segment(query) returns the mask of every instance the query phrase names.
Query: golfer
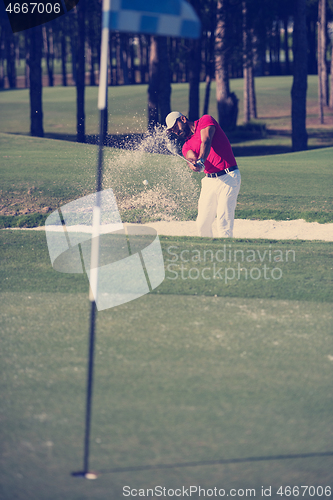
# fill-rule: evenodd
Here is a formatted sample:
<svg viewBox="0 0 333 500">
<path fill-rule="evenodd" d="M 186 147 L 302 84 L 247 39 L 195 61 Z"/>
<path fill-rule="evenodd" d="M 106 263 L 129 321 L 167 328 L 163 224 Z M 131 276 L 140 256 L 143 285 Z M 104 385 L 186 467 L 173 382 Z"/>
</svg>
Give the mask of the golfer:
<svg viewBox="0 0 333 500">
<path fill-rule="evenodd" d="M 195 122 L 190 122 L 181 112 L 173 111 L 166 116 L 167 132 L 176 135 L 185 142 L 182 148 L 182 152 L 192 170 L 198 172 L 202 171 L 206 174 L 202 181 L 202 186 L 198 204 L 198 211 L 197 224 L 199 236 L 213 237 L 212 224 L 217 215 L 217 228 L 219 237 L 233 237 L 234 215 L 241 182 L 241 176 L 228 139 L 216 120 L 211 115 L 205 115 Z"/>
</svg>

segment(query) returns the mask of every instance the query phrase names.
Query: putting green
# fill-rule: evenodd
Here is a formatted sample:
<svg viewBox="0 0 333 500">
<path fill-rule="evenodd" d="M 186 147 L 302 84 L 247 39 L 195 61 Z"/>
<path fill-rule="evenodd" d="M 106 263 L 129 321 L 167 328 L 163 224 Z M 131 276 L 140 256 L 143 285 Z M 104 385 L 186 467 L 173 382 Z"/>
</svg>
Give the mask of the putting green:
<svg viewBox="0 0 333 500">
<path fill-rule="evenodd" d="M 178 283 L 179 290 L 166 280 L 154 293 L 98 314 L 96 330 L 95 384 L 90 469 L 104 472 L 95 482 L 71 478 L 70 472 L 82 469 L 89 304 L 86 277 L 57 273 L 50 268 L 44 234 L 31 231 L 2 231 L 3 257 L 1 307 L 2 427 L 1 498 L 22 500 L 91 499 L 122 498 L 125 484 L 134 489 L 160 486 L 173 489 L 197 485 L 203 488 L 254 489 L 259 497 L 263 486 L 272 486 L 272 498 L 281 498 L 277 493 L 279 486 L 326 486 L 330 484 L 333 459 L 332 398 L 332 371 L 333 355 L 331 302 L 323 301 L 319 262 L 328 258 L 328 243 L 295 242 L 296 254 L 302 256 L 289 285 L 280 280 L 281 298 L 268 298 L 264 288 L 258 298 L 255 294 L 265 280 L 258 280 L 250 296 L 205 296 L 205 280 L 193 280 L 192 289 L 186 291 L 187 283 Z M 190 239 L 162 239 L 164 258 L 168 256 L 167 244 L 178 245 L 180 250 L 191 249 Z M 292 296 L 308 286 L 312 291 L 311 300 L 293 300 Z M 244 250 L 251 245 L 262 253 L 267 242 L 236 242 Z M 215 251 L 219 241 L 209 241 L 199 248 Z M 200 240 L 192 239 L 198 249 Z M 313 279 L 304 283 L 304 275 Z"/>
<path fill-rule="evenodd" d="M 2 390 L 2 435 L 3 463 L 1 468 L 2 498 L 35 499 L 88 499 L 121 498 L 123 485 L 145 488 L 161 485 L 173 488 L 195 484 L 208 488 L 255 488 L 258 492 L 263 484 L 276 490 L 281 485 L 328 485 L 331 478 L 333 456 L 319 455 L 333 450 L 331 385 L 333 348 L 331 332 L 332 316 L 331 304 L 276 300 L 148 295 L 128 304 L 100 313 L 97 320 L 96 368 L 90 468 L 106 472 L 93 484 L 69 477 L 70 472 L 81 468 L 84 425 L 84 404 L 88 318 L 87 294 L 39 294 L 3 293 L 2 298 L 2 366 L 6 376 Z M 194 461 L 198 466 L 127 472 L 125 468 L 164 464 L 179 464 Z M 278 457 L 284 455 L 283 459 L 255 461 L 259 457 Z M 221 465 L 203 464 L 218 459 L 227 461 Z M 108 473 L 118 467 L 124 472 Z"/>
</svg>

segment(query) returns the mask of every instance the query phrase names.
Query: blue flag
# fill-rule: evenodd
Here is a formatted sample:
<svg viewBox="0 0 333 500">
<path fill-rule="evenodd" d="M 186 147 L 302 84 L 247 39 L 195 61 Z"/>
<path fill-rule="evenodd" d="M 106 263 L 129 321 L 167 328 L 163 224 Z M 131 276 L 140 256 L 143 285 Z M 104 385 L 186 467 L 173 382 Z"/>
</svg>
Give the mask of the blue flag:
<svg viewBox="0 0 333 500">
<path fill-rule="evenodd" d="M 103 8 L 103 28 L 108 28 L 112 30 L 127 32 L 179 37 L 188 38 L 199 38 L 201 34 L 201 24 L 195 12 L 189 3 L 184 0 L 109 0 Z"/>
</svg>

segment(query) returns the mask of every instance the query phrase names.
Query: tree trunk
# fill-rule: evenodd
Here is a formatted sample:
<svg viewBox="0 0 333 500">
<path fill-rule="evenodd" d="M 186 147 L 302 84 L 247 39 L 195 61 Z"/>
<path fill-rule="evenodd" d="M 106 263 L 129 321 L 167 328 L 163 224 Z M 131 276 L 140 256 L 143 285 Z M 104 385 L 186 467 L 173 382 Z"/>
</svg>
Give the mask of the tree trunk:
<svg viewBox="0 0 333 500">
<path fill-rule="evenodd" d="M 77 76 L 77 53 L 76 55 L 77 50 L 77 46 L 76 39 L 75 35 L 73 31 L 71 31 L 70 40 L 71 44 L 71 48 L 72 68 L 72 79 L 74 84 L 76 84 Z"/>
<path fill-rule="evenodd" d="M 333 108 L 333 42 L 331 45 L 331 56 L 330 75 L 330 84 L 329 101 L 329 107 L 332 108 Z"/>
<path fill-rule="evenodd" d="M 251 120 L 250 105 L 250 69 L 252 60 L 251 55 L 250 37 L 249 33 L 247 16 L 248 18 L 246 0 L 243 0 L 242 2 L 243 38 L 243 95 L 244 117 L 244 122 L 247 123 Z"/>
<path fill-rule="evenodd" d="M 15 38 L 9 26 L 5 31 L 5 45 L 7 65 L 7 76 L 10 89 L 16 88 L 16 77 L 15 54 Z"/>
<path fill-rule="evenodd" d="M 173 39 L 173 52 L 174 56 L 172 59 L 174 62 L 174 76 L 173 80 L 177 83 L 181 82 L 182 75 L 181 64 L 179 56 L 178 57 L 179 52 L 179 48 L 180 42 L 178 38 L 174 38 L 176 39 Z"/>
<path fill-rule="evenodd" d="M 49 86 L 54 86 L 53 70 L 54 68 L 54 56 L 53 43 L 53 39 L 52 28 L 48 31 L 46 27 L 44 25 L 42 29 L 43 33 L 43 39 L 44 51 L 46 58 L 48 77 L 49 82 Z"/>
<path fill-rule="evenodd" d="M 215 68 L 216 92 L 218 116 L 218 120 L 221 127 L 226 130 L 231 130 L 236 127 L 238 111 L 238 99 L 234 93 L 230 93 L 229 82 L 229 77 L 227 59 L 227 45 L 226 24 L 227 0 L 218 0 L 217 7 L 217 22 L 215 38 Z"/>
<path fill-rule="evenodd" d="M 324 106 L 328 104 L 328 79 L 326 63 L 326 0 L 319 0 L 318 5 L 318 21 L 317 42 L 318 64 L 318 93 L 319 115 L 320 123 L 323 124 L 324 122 Z"/>
<path fill-rule="evenodd" d="M 292 148 L 294 152 L 307 149 L 306 113 L 307 76 L 307 44 L 306 21 L 306 0 L 296 0 L 294 20 L 293 42 L 294 70 L 293 83 L 291 92 L 292 104 L 291 115 L 292 113 Z"/>
<path fill-rule="evenodd" d="M 66 37 L 64 33 L 62 33 L 61 40 L 61 51 L 62 71 L 62 84 L 63 86 L 67 86 L 67 77 L 66 64 L 67 56 L 66 41 Z"/>
<path fill-rule="evenodd" d="M 274 75 L 274 70 L 273 53 L 274 53 L 273 46 L 273 39 L 272 28 L 269 34 L 269 74 L 270 76 Z"/>
<path fill-rule="evenodd" d="M 188 63 L 189 75 L 188 73 L 189 81 L 189 107 L 188 116 L 189 120 L 194 122 L 199 119 L 200 109 L 200 84 L 201 64 L 202 56 L 201 52 L 202 48 L 202 36 L 198 39 L 189 41 Z M 200 9 L 200 0 L 190 0 L 190 3 L 199 18 L 201 14 Z"/>
<path fill-rule="evenodd" d="M 76 81 L 77 97 L 77 142 L 84 143 L 85 141 L 85 110 L 84 106 L 85 84 L 85 7 L 86 9 L 85 0 L 81 0 L 77 6 L 78 22 L 78 35 L 77 58 L 77 71 L 76 69 L 77 76 Z"/>
<path fill-rule="evenodd" d="M 29 37 L 27 32 L 26 30 L 24 34 L 25 52 L 25 88 L 29 87 L 30 77 L 29 58 L 30 56 L 29 51 L 30 53 L 29 41 Z"/>
<path fill-rule="evenodd" d="M 199 119 L 200 108 L 199 101 L 200 103 L 199 90 L 200 84 L 201 62 L 201 40 L 190 40 L 189 63 L 189 108 L 188 117 L 190 121 L 194 121 Z"/>
<path fill-rule="evenodd" d="M 149 75 L 148 98 L 148 130 L 153 130 L 159 123 L 164 124 L 166 116 L 171 110 L 170 100 L 171 94 L 171 88 L 169 62 L 169 56 L 167 38 L 163 36 L 151 36 L 149 62 Z"/>
<path fill-rule="evenodd" d="M 285 62 L 285 74 L 288 75 L 290 74 L 290 68 L 289 53 L 288 34 L 288 18 L 286 18 L 283 20 L 284 26 L 284 42 Z"/>
<path fill-rule="evenodd" d="M 90 83 L 91 87 L 96 85 L 95 72 L 95 61 L 96 63 L 95 51 L 94 26 L 93 22 L 89 22 L 88 25 L 88 30 L 89 42 L 91 58 L 90 61 Z M 111 64 L 110 67 L 111 69 Z"/>
<path fill-rule="evenodd" d="M 323 74 L 322 67 L 323 63 L 322 44 L 322 25 L 321 27 L 322 20 L 321 16 L 322 6 L 322 0 L 319 0 L 318 5 L 318 22 L 317 43 L 318 65 L 318 100 L 319 122 L 324 125 L 324 105 L 323 84 Z"/>
<path fill-rule="evenodd" d="M 129 78 L 127 60 L 127 39 L 128 37 L 127 33 L 121 33 L 120 36 L 120 60 L 123 76 L 123 82 L 124 86 L 129 84 Z"/>
<path fill-rule="evenodd" d="M 140 65 L 140 82 L 141 84 L 145 83 L 145 75 L 146 63 L 144 53 L 144 48 L 145 40 L 144 35 L 141 34 L 139 38 L 139 45 Z"/>
<path fill-rule="evenodd" d="M 119 85 L 120 85 L 121 81 L 122 67 L 122 61 L 121 63 L 122 58 L 121 54 L 120 37 L 120 33 L 118 33 L 114 36 L 116 36 L 116 84 Z"/>
<path fill-rule="evenodd" d="M 257 112 L 256 97 L 255 86 L 254 69 L 253 64 L 252 64 L 249 69 L 250 69 L 249 76 L 250 84 L 249 91 L 250 109 L 250 113 L 251 119 L 257 119 Z"/>
<path fill-rule="evenodd" d="M 308 16 L 307 21 L 307 29 L 308 51 L 308 74 L 317 74 L 318 69 L 317 68 L 317 48 L 316 39 L 317 23 Z"/>
<path fill-rule="evenodd" d="M 281 39 L 280 32 L 280 21 L 278 20 L 276 21 L 275 30 L 275 72 L 277 75 L 281 75 L 281 71 L 280 54 Z"/>
<path fill-rule="evenodd" d="M 136 84 L 136 76 L 135 57 L 135 49 L 134 40 L 132 36 L 130 39 L 129 37 L 129 52 L 128 63 L 129 67 L 130 83 L 131 85 Z"/>
<path fill-rule="evenodd" d="M 114 43 L 114 39 L 111 32 L 109 35 L 109 57 L 110 65 L 110 84 L 111 86 L 115 85 L 114 79 L 113 68 L 114 70 L 113 61 L 113 56 L 114 52 L 113 51 Z"/>
<path fill-rule="evenodd" d="M 170 113 L 171 109 L 171 105 L 170 101 L 171 95 L 171 88 L 170 75 L 169 64 L 168 49 L 167 38 L 164 36 L 159 36 L 157 40 L 158 50 L 158 71 L 159 79 L 158 96 L 158 100 L 159 122 L 164 125 L 166 116 Z"/>
<path fill-rule="evenodd" d="M 151 36 L 150 48 L 149 61 L 149 74 L 148 97 L 148 130 L 153 130 L 158 123 L 158 101 L 159 79 L 158 49 L 157 41 L 157 37 Z"/>
<path fill-rule="evenodd" d="M 210 94 L 211 82 L 211 78 L 209 74 L 207 74 L 206 78 L 205 95 L 203 111 L 203 115 L 205 115 L 209 113 L 209 108 Z"/>
<path fill-rule="evenodd" d="M 144 49 L 145 71 L 144 82 L 142 83 L 147 83 L 149 80 L 149 49 L 150 39 L 149 35 L 143 35 L 144 39 Z"/>
<path fill-rule="evenodd" d="M 203 110 L 203 115 L 209 114 L 209 106 L 210 98 L 211 82 L 214 77 L 215 69 L 215 41 L 216 19 L 216 9 L 212 8 L 214 4 L 210 6 L 211 8 L 209 20 L 209 26 L 207 31 L 209 31 L 209 37 L 207 32 L 206 34 L 207 46 L 206 69 L 205 90 L 205 94 Z"/>
<path fill-rule="evenodd" d="M 31 121 L 30 132 L 32 136 L 44 137 L 43 124 L 42 97 L 42 70 L 41 66 L 43 37 L 42 36 L 42 26 L 38 26 L 31 30 L 28 36 L 29 44 L 29 56 L 30 102 L 30 111 Z"/>
<path fill-rule="evenodd" d="M 3 89 L 4 87 L 4 62 L 2 46 L 2 36 L 0 36 L 0 89 Z M 0 34 L 1 35 L 2 35 L 2 31 Z"/>
</svg>

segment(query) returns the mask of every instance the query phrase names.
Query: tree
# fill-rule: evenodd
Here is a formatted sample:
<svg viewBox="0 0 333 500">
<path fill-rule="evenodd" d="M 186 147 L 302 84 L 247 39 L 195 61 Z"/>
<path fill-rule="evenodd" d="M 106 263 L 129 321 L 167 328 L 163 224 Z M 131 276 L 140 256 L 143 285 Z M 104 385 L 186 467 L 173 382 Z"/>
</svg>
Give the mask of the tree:
<svg viewBox="0 0 333 500">
<path fill-rule="evenodd" d="M 200 108 L 199 105 L 200 101 L 199 90 L 200 84 L 201 62 L 201 37 L 198 39 L 193 39 L 189 40 L 188 64 L 189 70 L 189 106 L 188 117 L 190 121 L 194 121 L 199 119 Z M 200 0 L 191 0 L 190 2 L 198 17 L 202 18 L 200 10 Z"/>
<path fill-rule="evenodd" d="M 330 78 L 329 99 L 329 107 L 333 109 L 333 33 L 331 29 L 330 34 L 330 38 L 331 46 L 330 50 L 331 54 L 330 73 Z M 328 0 L 328 14 L 330 18 L 331 19 L 332 19 L 333 11 L 333 0 Z"/>
<path fill-rule="evenodd" d="M 7 66 L 7 74 L 9 85 L 11 89 L 16 88 L 16 76 L 15 53 L 15 37 L 8 22 L 5 26 L 5 31 L 4 35 L 5 43 L 6 58 Z"/>
<path fill-rule="evenodd" d="M 170 101 L 171 97 L 171 88 L 170 73 L 168 51 L 168 46 L 167 37 L 161 35 L 158 39 L 158 48 L 159 70 L 159 96 L 158 100 L 159 106 L 159 122 L 164 125 L 166 116 L 170 113 L 171 109 L 171 105 Z"/>
<path fill-rule="evenodd" d="M 292 148 L 294 152 L 307 149 L 306 113 L 307 76 L 307 44 L 306 21 L 306 0 L 295 0 L 294 28 L 293 33 L 293 52 L 294 66 L 293 83 L 291 92 L 292 106 L 291 112 L 292 118 Z"/>
<path fill-rule="evenodd" d="M 189 106 L 188 117 L 190 121 L 194 121 L 199 119 L 199 104 L 200 100 L 199 93 L 200 82 L 201 64 L 201 43 L 200 39 L 198 40 L 190 40 L 189 45 L 190 48 L 189 53 Z"/>
<path fill-rule="evenodd" d="M 158 123 L 164 124 L 165 118 L 171 109 L 170 103 L 171 91 L 169 64 L 167 45 L 167 38 L 160 36 L 151 36 L 149 63 L 149 74 L 148 97 L 148 130 L 153 130 Z"/>
<path fill-rule="evenodd" d="M 206 81 L 205 89 L 205 93 L 203 109 L 203 115 L 208 114 L 209 112 L 210 91 L 211 87 L 211 82 L 214 76 L 215 70 L 215 55 L 214 51 L 215 45 L 216 16 L 216 2 L 214 1 L 208 3 L 207 7 L 207 11 L 205 16 L 204 33 L 205 59 L 205 70 L 206 74 L 205 83 Z"/>
<path fill-rule="evenodd" d="M 290 73 L 290 69 L 289 50 L 289 43 L 288 24 L 288 15 L 287 15 L 283 17 L 284 35 L 284 42 L 285 62 L 285 74 L 289 75 Z"/>
<path fill-rule="evenodd" d="M 86 0 L 80 0 L 77 6 L 78 30 L 77 64 L 76 77 L 77 101 L 77 142 L 85 143 L 85 109 L 84 105 L 85 85 L 85 18 Z"/>
<path fill-rule="evenodd" d="M 331 56 L 330 73 L 331 77 L 330 78 L 330 84 L 329 101 L 329 107 L 332 108 L 333 108 L 333 42 L 332 40 L 331 49 Z"/>
<path fill-rule="evenodd" d="M 62 27 L 61 34 L 61 56 L 62 78 L 62 84 L 63 86 L 67 86 L 67 73 L 66 69 L 67 55 L 67 42 L 66 38 L 67 32 L 66 25 L 67 16 L 62 16 L 59 18 L 61 21 L 61 29 Z"/>
<path fill-rule="evenodd" d="M 324 105 L 328 105 L 328 77 L 326 63 L 326 30 L 327 26 L 326 17 L 326 0 L 319 0 L 318 5 L 318 21 L 317 42 L 318 64 L 318 95 L 319 113 L 320 123 L 323 124 L 324 122 Z"/>
<path fill-rule="evenodd" d="M 43 124 L 42 97 L 42 70 L 41 66 L 43 41 L 42 30 L 40 25 L 29 30 L 27 37 L 29 53 L 29 73 L 30 95 L 30 111 L 31 123 L 30 132 L 32 136 L 44 137 Z"/>
<path fill-rule="evenodd" d="M 89 21 L 87 24 L 90 58 L 90 86 L 96 86 L 95 72 L 95 68 L 98 63 L 98 57 L 100 45 L 101 35 L 101 5 L 95 0 L 90 0 L 87 4 L 87 17 Z"/>
<path fill-rule="evenodd" d="M 242 3 L 243 31 L 243 68 L 244 90 L 244 120 L 246 123 L 253 119 L 257 118 L 256 100 L 255 91 L 253 59 L 253 49 L 252 45 L 253 33 L 253 29 L 249 27 L 249 15 L 247 3 L 247 0 L 243 0 Z"/>
<path fill-rule="evenodd" d="M 238 100 L 235 94 L 230 92 L 229 82 L 228 59 L 228 51 L 230 51 L 227 42 L 227 24 L 226 15 L 228 7 L 228 0 L 218 0 L 217 5 L 217 23 L 215 35 L 215 68 L 216 92 L 218 116 L 218 120 L 221 127 L 226 130 L 231 130 L 236 127 L 238 112 Z"/>
<path fill-rule="evenodd" d="M 49 86 L 54 86 L 54 49 L 53 32 L 51 27 L 46 27 L 45 24 L 42 28 L 43 38 L 44 49 L 44 53 L 46 57 L 47 69 L 48 74 Z"/>
<path fill-rule="evenodd" d="M 158 123 L 158 88 L 159 84 L 158 65 L 158 58 L 157 37 L 151 36 L 150 48 L 149 61 L 149 74 L 148 97 L 148 130 L 153 130 Z"/>
</svg>

